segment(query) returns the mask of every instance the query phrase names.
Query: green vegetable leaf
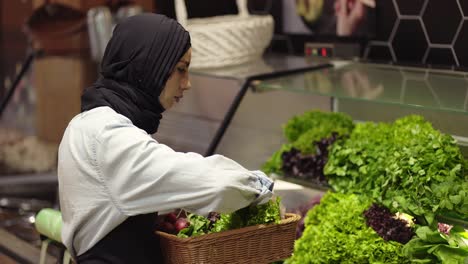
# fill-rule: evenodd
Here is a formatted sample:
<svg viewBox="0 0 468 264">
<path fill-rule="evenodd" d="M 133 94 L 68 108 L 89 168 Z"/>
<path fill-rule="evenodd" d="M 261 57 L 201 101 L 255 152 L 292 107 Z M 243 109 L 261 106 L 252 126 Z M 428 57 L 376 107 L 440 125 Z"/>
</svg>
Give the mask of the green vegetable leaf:
<svg viewBox="0 0 468 264">
<path fill-rule="evenodd" d="M 387 205 L 392 205 L 393 209 L 427 219 L 427 223 L 432 223 L 433 215 L 438 214 L 443 210 L 453 211 L 468 219 L 468 201 L 465 194 L 468 193 L 468 169 L 467 164 L 453 138 L 434 129 L 431 124 L 419 116 L 413 115 L 398 119 L 392 123 L 361 123 L 357 124 L 348 139 L 337 146 L 332 147 L 324 172 L 330 186 L 336 191 L 346 193 L 367 194 Z"/>
<path fill-rule="evenodd" d="M 360 196 L 352 194 L 344 194 L 328 192 L 321 200 L 319 205 L 314 206 L 308 213 L 304 221 L 305 225 L 305 229 L 303 235 L 295 243 L 293 256 L 287 260 L 287 264 L 326 263 L 393 263 L 397 264 L 404 263 L 410 263 L 408 259 L 402 255 L 401 250 L 403 245 L 397 242 L 391 241 L 385 241 L 371 228 L 367 226 L 363 213 L 372 204 L 372 199 L 365 196 Z"/>
<path fill-rule="evenodd" d="M 268 174 L 274 173 L 277 174 L 282 175 L 282 161 L 281 157 L 284 152 L 288 151 L 293 147 L 305 154 L 316 154 L 316 149 L 313 142 L 321 140 L 323 138 L 327 138 L 331 136 L 332 132 L 336 132 L 340 136 L 346 135 L 350 134 L 354 127 L 354 124 L 350 116 L 342 113 L 331 113 L 319 111 L 310 111 L 292 118 L 283 126 L 283 131 L 287 142 L 262 165 L 262 171 Z"/>
<path fill-rule="evenodd" d="M 281 198 L 277 197 L 262 205 L 250 206 L 241 209 L 232 213 L 226 214 L 220 214 L 220 218 L 210 227 L 210 220 L 205 217 L 193 214 L 188 214 L 188 219 L 190 223 L 190 226 L 180 231 L 178 235 L 180 237 L 191 237 L 211 233 L 241 228 L 243 227 L 261 224 L 277 223 L 277 224 L 281 222 L 280 206 Z"/>
<path fill-rule="evenodd" d="M 404 255 L 410 258 L 412 262 L 419 263 L 427 263 L 423 261 L 431 260 L 431 263 L 454 264 L 465 264 L 468 259 L 468 248 L 465 248 L 465 242 L 462 237 L 465 231 L 463 228 L 455 226 L 450 232 L 450 235 L 441 234 L 438 230 L 432 229 L 427 226 L 422 226 L 416 230 L 417 238 L 413 239 L 405 245 L 402 251 Z"/>
</svg>

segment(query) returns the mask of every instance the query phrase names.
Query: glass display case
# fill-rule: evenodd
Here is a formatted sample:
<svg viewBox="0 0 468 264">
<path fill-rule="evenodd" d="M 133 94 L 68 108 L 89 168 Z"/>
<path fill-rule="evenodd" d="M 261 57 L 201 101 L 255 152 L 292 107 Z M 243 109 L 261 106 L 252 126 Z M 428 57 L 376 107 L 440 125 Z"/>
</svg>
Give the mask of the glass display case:
<svg viewBox="0 0 468 264">
<path fill-rule="evenodd" d="M 250 64 L 216 69 L 191 70 L 193 88 L 184 97 L 183 102 L 164 114 L 158 133 L 153 136 L 160 141 L 179 151 L 192 151 L 207 155 L 218 153 L 230 157 L 249 169 L 257 170 L 285 141 L 281 127 L 292 117 L 313 109 L 348 113 L 356 121 L 390 121 L 409 114 L 418 114 L 423 116 L 442 132 L 453 135 L 464 150 L 468 140 L 468 78 L 466 73 L 363 63 L 348 61 L 340 61 L 323 58 L 307 59 L 303 57 L 276 55 L 268 55 Z M 52 171 L 39 175 L 2 175 L 0 182 L 0 193 L 4 196 L 35 192 L 37 184 L 46 182 L 50 189 L 40 191 L 49 194 L 54 193 L 56 182 L 56 173 Z M 26 100 L 13 99 L 3 117 L 2 127 L 16 127 L 33 134 L 33 121 L 28 121 L 27 130 L 13 123 L 26 120 L 14 117 L 26 106 L 26 116 L 32 116 L 34 102 L 33 89 L 24 89 L 20 94 L 27 93 Z M 275 188 L 280 196 L 295 193 L 301 196 L 284 200 L 292 205 L 307 200 L 317 192 L 313 189 L 280 181 Z"/>
<path fill-rule="evenodd" d="M 244 95 L 229 126 L 214 152 L 229 156 L 241 162 L 251 169 L 258 169 L 284 142 L 282 126 L 287 120 L 308 110 L 316 109 L 347 113 L 356 121 L 390 121 L 409 114 L 423 115 L 435 128 L 456 138 L 461 147 L 466 146 L 468 142 L 468 81 L 466 73 L 384 65 L 331 60 L 327 62 L 335 66 L 280 77 L 276 77 L 252 83 L 251 87 Z"/>
<path fill-rule="evenodd" d="M 230 157 L 251 170 L 259 169 L 286 141 L 281 127 L 290 119 L 307 111 L 316 109 L 324 111 L 348 113 L 355 122 L 365 121 L 389 122 L 401 117 L 412 114 L 419 114 L 432 123 L 435 128 L 454 137 L 460 146 L 465 156 L 468 136 L 468 82 L 466 73 L 363 63 L 347 61 L 322 60 L 320 61 L 334 66 L 279 77 L 275 77 L 252 82 L 240 101 L 230 123 L 226 128 L 214 152 Z M 279 194 L 289 196 L 285 199 L 292 206 L 306 202 L 315 194 L 323 192 L 328 188 L 289 177 L 280 177 Z M 285 181 L 300 185 L 286 185 Z"/>
</svg>

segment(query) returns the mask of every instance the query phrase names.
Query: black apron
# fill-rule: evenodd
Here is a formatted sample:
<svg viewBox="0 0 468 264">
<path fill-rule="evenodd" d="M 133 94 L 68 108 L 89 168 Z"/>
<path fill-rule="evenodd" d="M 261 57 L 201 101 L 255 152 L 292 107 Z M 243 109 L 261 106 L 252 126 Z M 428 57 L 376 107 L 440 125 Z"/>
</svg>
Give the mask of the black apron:
<svg viewBox="0 0 468 264">
<path fill-rule="evenodd" d="M 114 229 L 94 246 L 83 254 L 77 257 L 78 264 L 140 264 L 156 264 L 163 263 L 162 255 L 159 245 L 159 239 L 154 233 L 154 226 L 156 221 L 156 214 L 149 214 L 130 217 L 125 221 Z"/>
</svg>

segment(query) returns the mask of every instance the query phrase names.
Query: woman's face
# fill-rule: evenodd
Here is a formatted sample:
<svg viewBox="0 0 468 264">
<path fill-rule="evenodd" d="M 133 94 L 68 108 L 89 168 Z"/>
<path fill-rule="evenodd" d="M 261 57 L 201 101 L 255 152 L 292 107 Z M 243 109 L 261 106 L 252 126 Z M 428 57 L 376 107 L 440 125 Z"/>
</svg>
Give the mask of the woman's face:
<svg viewBox="0 0 468 264">
<path fill-rule="evenodd" d="M 191 84 L 189 78 L 188 68 L 191 60 L 191 53 L 192 51 L 190 47 L 176 65 L 159 97 L 160 102 L 166 110 L 173 106 L 174 102 L 178 102 L 183 97 L 183 93 L 187 90 L 191 88 Z"/>
</svg>

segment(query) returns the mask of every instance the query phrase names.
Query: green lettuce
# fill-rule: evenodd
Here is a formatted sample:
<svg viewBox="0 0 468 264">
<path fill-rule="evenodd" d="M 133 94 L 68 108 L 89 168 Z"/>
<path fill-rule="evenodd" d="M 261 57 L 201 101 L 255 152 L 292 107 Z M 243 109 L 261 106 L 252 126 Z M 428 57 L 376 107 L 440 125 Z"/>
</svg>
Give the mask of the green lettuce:
<svg viewBox="0 0 468 264">
<path fill-rule="evenodd" d="M 416 263 L 431 263 L 454 264 L 464 264 L 468 263 L 468 232 L 461 227 L 455 227 L 451 229 L 449 234 L 440 233 L 436 228 L 431 228 L 427 226 L 422 226 L 416 230 L 417 237 L 407 243 L 402 250 L 403 254 Z"/>
<path fill-rule="evenodd" d="M 372 203 L 372 199 L 365 196 L 360 196 L 353 194 L 345 194 L 328 192 L 322 199 L 320 203 L 309 211 L 305 219 L 305 229 L 303 235 L 295 243 L 293 256 L 285 262 L 289 264 L 330 263 L 390 263 L 401 264 L 410 262 L 401 254 L 402 244 L 392 241 L 385 241 L 371 228 L 367 226 L 363 213 Z"/>
<path fill-rule="evenodd" d="M 271 199 L 266 203 L 259 205 L 254 205 L 243 208 L 232 213 L 227 213 L 221 214 L 219 219 L 211 225 L 208 218 L 190 213 L 188 215 L 188 219 L 190 223 L 190 226 L 181 230 L 178 234 L 179 237 L 191 237 L 205 234 L 225 231 L 250 226 L 261 224 L 267 224 L 274 223 L 279 224 L 281 221 L 280 206 L 281 198 L 276 196 L 276 199 Z"/>
<path fill-rule="evenodd" d="M 453 211 L 459 214 L 464 218 L 468 218 L 468 178 L 466 174 L 466 163 L 457 144 L 453 138 L 434 129 L 431 124 L 419 116 L 412 115 L 399 119 L 392 123 L 365 123 L 357 124 L 350 136 L 343 144 L 335 144 L 332 148 L 324 172 L 329 184 L 335 191 L 347 193 L 369 194 L 379 202 L 395 211 L 404 212 L 415 216 L 422 222 L 431 223 L 436 215 L 448 211 Z"/>
<path fill-rule="evenodd" d="M 271 173 L 282 174 L 282 153 L 288 151 L 293 147 L 305 154 L 315 154 L 316 150 L 313 142 L 330 137 L 333 131 L 334 132 L 341 136 L 350 134 L 354 127 L 354 123 L 350 116 L 342 113 L 331 113 L 314 110 L 305 113 L 301 115 L 295 116 L 289 120 L 283 127 L 283 133 L 288 142 L 281 146 L 279 150 L 277 151 L 263 164 L 262 169 L 265 173 L 269 174 Z"/>
</svg>

